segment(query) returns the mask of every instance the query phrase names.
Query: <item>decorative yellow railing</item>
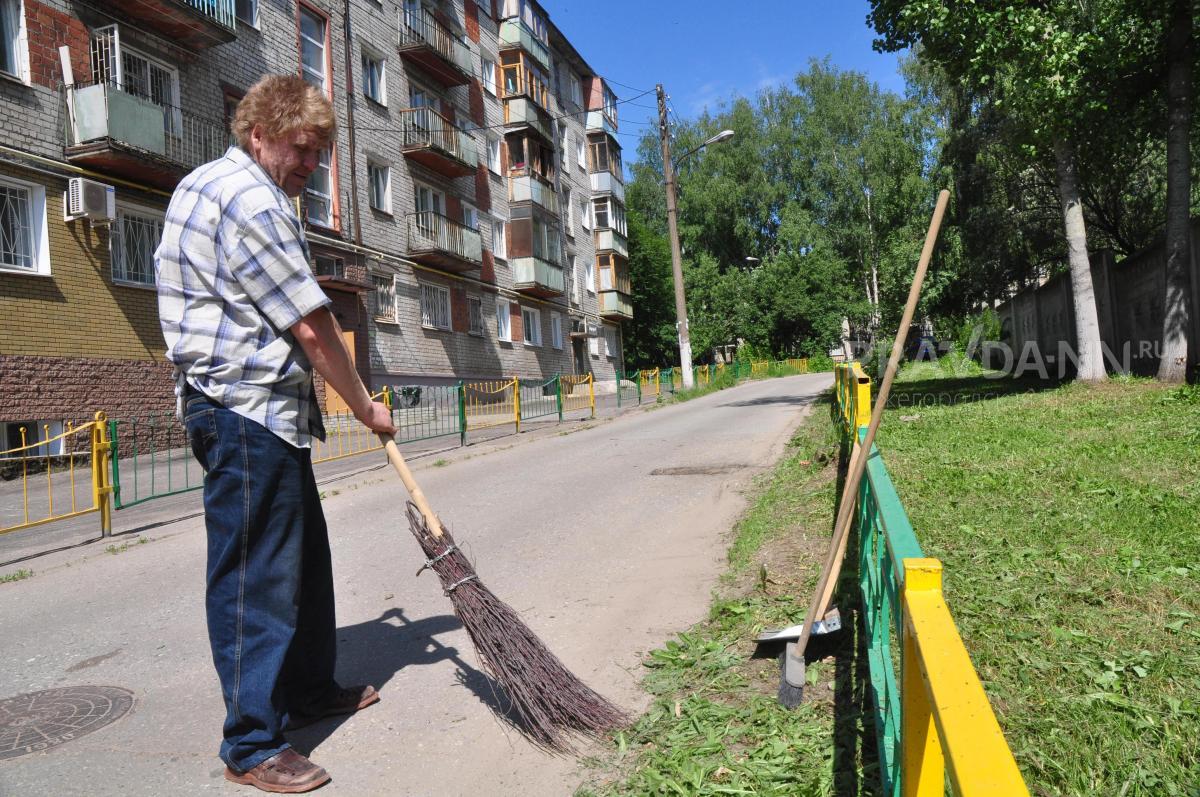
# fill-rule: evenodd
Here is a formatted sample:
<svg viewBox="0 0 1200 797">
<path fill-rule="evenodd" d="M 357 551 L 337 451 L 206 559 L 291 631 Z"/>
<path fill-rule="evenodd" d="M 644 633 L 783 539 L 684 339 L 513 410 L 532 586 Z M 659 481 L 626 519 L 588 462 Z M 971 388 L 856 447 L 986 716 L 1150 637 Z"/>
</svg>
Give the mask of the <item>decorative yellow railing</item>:
<svg viewBox="0 0 1200 797">
<path fill-rule="evenodd" d="M 327 415 L 323 418 L 326 431 L 326 441 L 312 440 L 312 463 L 331 461 L 371 451 L 383 449 L 378 436 L 354 417 L 347 409 Z M 371 395 L 371 399 L 382 401 L 390 407 L 391 393 L 387 389 Z"/>
</svg>

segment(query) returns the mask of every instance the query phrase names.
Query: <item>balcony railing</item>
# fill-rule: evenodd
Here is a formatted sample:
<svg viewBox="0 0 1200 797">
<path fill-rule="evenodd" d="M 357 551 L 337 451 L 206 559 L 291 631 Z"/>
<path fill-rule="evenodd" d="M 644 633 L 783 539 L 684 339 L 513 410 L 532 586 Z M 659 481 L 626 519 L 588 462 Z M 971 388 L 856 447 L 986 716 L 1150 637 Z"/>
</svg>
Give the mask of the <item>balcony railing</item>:
<svg viewBox="0 0 1200 797">
<path fill-rule="evenodd" d="M 407 215 L 409 250 L 410 255 L 426 255 L 431 262 L 451 270 L 466 270 L 478 266 L 482 260 L 482 246 L 480 234 L 475 230 L 435 212 L 425 211 Z"/>
<path fill-rule="evenodd" d="M 546 45 L 540 41 L 525 23 L 518 19 L 510 19 L 502 22 L 499 31 L 499 37 L 501 49 L 505 49 L 505 45 L 514 46 L 520 46 L 537 59 L 545 70 L 549 71 L 551 67 L 551 61 L 549 51 Z"/>
<path fill-rule="evenodd" d="M 450 176 L 461 176 L 473 173 L 478 163 L 478 151 L 474 139 L 432 108 L 421 107 L 401 110 L 400 114 L 402 147 L 407 155 L 443 174 Z"/>
<path fill-rule="evenodd" d="M 228 127 L 218 120 L 194 114 L 175 106 L 157 103 L 107 83 L 77 84 L 64 89 L 66 155 L 69 161 L 86 163 L 100 169 L 148 180 L 162 187 L 172 187 L 183 174 L 200 165 L 221 156 L 232 142 Z"/>
<path fill-rule="evenodd" d="M 553 186 L 548 182 L 526 169 L 522 175 L 510 176 L 508 196 L 510 202 L 532 201 L 552 214 L 557 214 L 558 210 L 557 199 Z"/>
<path fill-rule="evenodd" d="M 626 237 L 616 230 L 609 228 L 601 228 L 594 231 L 594 247 L 596 251 L 611 251 L 623 257 L 628 257 L 628 247 Z"/>
<path fill-rule="evenodd" d="M 468 82 L 473 73 L 473 65 L 468 47 L 459 39 L 426 8 L 415 9 L 401 9 L 397 11 L 398 29 L 397 45 L 402 56 L 411 57 L 445 86 L 462 85 Z"/>
<path fill-rule="evenodd" d="M 617 127 L 602 110 L 592 110 L 587 112 L 586 121 L 586 130 L 589 132 L 604 132 L 612 136 L 617 136 Z"/>
<path fill-rule="evenodd" d="M 526 127 L 531 129 L 542 137 L 547 142 L 554 143 L 554 137 L 551 130 L 551 122 L 548 114 L 527 97 L 523 96 L 515 96 L 510 98 L 506 98 L 503 105 L 505 124 L 512 128 Z"/>
<path fill-rule="evenodd" d="M 590 179 L 590 186 L 593 192 L 611 194 L 621 202 L 624 203 L 625 199 L 625 187 L 623 182 L 619 176 L 607 171 L 594 172 L 589 175 Z"/>
<path fill-rule="evenodd" d="M 106 5 L 127 15 L 132 19 L 188 50 L 199 50 L 233 41 L 237 34 L 237 24 L 234 0 L 107 0 Z"/>
<path fill-rule="evenodd" d="M 534 256 L 514 258 L 510 261 L 513 271 L 514 288 L 533 295 L 546 296 L 565 293 L 565 279 L 563 269 L 559 264 Z"/>
<path fill-rule="evenodd" d="M 619 317 L 629 319 L 633 318 L 632 303 L 629 294 L 614 290 L 601 290 L 598 295 L 599 305 L 599 315 L 606 317 Z"/>
</svg>

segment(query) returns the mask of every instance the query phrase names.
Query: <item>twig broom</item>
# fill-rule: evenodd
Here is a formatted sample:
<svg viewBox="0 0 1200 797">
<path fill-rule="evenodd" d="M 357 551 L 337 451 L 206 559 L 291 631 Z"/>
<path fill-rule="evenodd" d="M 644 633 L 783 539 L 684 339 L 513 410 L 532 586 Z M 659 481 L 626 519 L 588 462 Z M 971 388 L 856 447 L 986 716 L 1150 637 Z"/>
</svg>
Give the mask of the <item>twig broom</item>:
<svg viewBox="0 0 1200 797">
<path fill-rule="evenodd" d="M 598 737 L 629 723 L 627 715 L 572 674 L 508 605 L 495 596 L 483 583 L 433 511 L 391 437 L 379 435 L 388 457 L 411 497 L 407 511 L 410 528 L 427 558 L 425 566 L 434 571 L 475 647 L 485 671 L 494 678 L 511 701 L 522 728 L 535 743 L 551 751 L 565 752 L 573 748 L 571 734 Z"/>
</svg>

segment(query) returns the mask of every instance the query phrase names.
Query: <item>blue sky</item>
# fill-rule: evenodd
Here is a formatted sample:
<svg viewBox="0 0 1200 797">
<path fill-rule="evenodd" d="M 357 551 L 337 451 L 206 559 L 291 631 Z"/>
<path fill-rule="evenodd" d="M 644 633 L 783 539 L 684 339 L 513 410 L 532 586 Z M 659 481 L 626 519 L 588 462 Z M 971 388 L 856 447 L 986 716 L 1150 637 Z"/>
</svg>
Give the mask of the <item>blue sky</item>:
<svg viewBox="0 0 1200 797">
<path fill-rule="evenodd" d="M 706 107 L 713 111 L 735 94 L 751 96 L 763 88 L 781 83 L 808 66 L 809 59 L 829 57 L 838 68 L 863 72 L 883 89 L 903 93 L 896 54 L 878 54 L 872 50 L 873 31 L 866 24 L 869 3 L 858 0 L 744 0 L 723 4 L 708 0 L 606 0 L 597 3 L 578 0 L 543 0 L 552 20 L 597 72 L 614 82 L 612 86 L 621 100 L 628 100 L 640 92 L 627 87 L 651 89 L 661 81 L 678 116 L 691 120 Z M 622 139 L 627 156 L 632 156 L 637 136 L 658 118 L 653 93 L 619 106 Z"/>
</svg>

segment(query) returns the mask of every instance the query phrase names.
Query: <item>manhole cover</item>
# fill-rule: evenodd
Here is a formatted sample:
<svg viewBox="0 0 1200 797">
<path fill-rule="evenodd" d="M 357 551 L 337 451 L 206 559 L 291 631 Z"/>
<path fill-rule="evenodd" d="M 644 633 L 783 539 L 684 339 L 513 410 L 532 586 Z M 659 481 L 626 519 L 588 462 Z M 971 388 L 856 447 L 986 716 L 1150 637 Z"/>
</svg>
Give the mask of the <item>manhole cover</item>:
<svg viewBox="0 0 1200 797">
<path fill-rule="evenodd" d="M 0 700 L 0 760 L 49 749 L 97 730 L 124 716 L 133 706 L 133 692 L 119 687 L 103 686 L 75 686 L 28 693 Z"/>
</svg>

